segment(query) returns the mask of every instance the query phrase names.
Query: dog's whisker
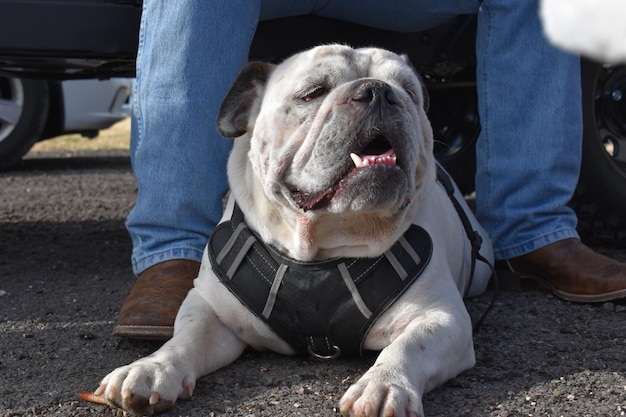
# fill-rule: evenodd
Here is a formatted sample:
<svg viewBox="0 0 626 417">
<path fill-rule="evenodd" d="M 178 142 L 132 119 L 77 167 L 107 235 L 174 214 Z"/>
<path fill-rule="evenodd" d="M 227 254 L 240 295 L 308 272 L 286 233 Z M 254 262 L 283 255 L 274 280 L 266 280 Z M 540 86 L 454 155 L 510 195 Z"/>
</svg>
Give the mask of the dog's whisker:
<svg viewBox="0 0 626 417">
<path fill-rule="evenodd" d="M 449 149 L 451 149 L 451 145 L 448 144 L 439 140 L 435 140 L 437 139 L 433 140 L 433 143 L 436 144 L 443 146 Z"/>
</svg>

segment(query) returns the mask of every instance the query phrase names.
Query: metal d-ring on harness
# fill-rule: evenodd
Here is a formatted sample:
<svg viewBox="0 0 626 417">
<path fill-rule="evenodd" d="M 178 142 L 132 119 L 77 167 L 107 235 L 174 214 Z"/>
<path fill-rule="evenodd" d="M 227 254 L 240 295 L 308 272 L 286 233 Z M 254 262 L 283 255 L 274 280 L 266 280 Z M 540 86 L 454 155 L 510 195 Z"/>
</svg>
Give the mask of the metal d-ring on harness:
<svg viewBox="0 0 626 417">
<path fill-rule="evenodd" d="M 493 265 L 485 258 L 480 254 L 480 250 L 482 243 L 482 239 L 480 235 L 472 226 L 470 221 L 462 207 L 454 194 L 455 190 L 452 180 L 445 170 L 444 171 L 438 164 L 437 169 L 437 178 L 444 188 L 447 194 L 459 216 L 468 239 L 472 247 L 472 256 L 470 276 L 470 281 L 467 288 L 470 289 L 474 275 L 476 259 L 488 265 L 492 273 L 494 284 L 494 294 L 489 304 L 486 309 L 478 320 L 473 326 L 473 332 L 478 331 L 487 315 L 492 308 L 496 300 L 498 292 L 498 286 L 499 282 L 497 273 Z"/>
<path fill-rule="evenodd" d="M 336 359 L 340 357 L 342 352 L 340 347 L 336 345 L 331 346 L 327 345 L 323 348 L 330 353 L 324 354 L 318 353 L 319 349 L 315 347 L 315 342 L 312 340 L 307 343 L 307 351 L 311 357 L 319 360 L 326 361 L 332 360 Z"/>
</svg>

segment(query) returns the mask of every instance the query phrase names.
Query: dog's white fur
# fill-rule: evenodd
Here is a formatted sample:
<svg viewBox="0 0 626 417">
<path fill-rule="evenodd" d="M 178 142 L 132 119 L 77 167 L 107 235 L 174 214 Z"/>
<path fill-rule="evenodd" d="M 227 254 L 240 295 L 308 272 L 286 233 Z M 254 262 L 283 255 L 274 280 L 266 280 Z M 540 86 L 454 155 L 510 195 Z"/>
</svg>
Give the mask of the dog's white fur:
<svg viewBox="0 0 626 417">
<path fill-rule="evenodd" d="M 614 63 L 626 63 L 626 26 L 623 21 L 626 16 L 626 2 L 622 0 L 541 0 L 540 14 L 545 34 L 550 41 L 556 46 L 577 54 L 581 54 L 601 62 Z"/>
<path fill-rule="evenodd" d="M 423 274 L 374 325 L 364 342 L 364 349 L 381 350 L 375 364 L 344 395 L 339 405 L 344 416 L 423 416 L 422 394 L 475 364 L 470 317 L 464 306 L 461 293 L 468 286 L 471 249 L 460 220 L 441 184 L 436 183 L 431 130 L 424 108 L 426 99 L 418 78 L 403 57 L 378 49 L 356 49 L 332 44 L 298 54 L 277 67 L 253 63 L 227 96 L 220 118 L 220 130 L 227 135 L 247 133 L 236 141 L 228 165 L 232 194 L 224 216 L 228 219 L 234 200 L 239 204 L 251 229 L 288 256 L 307 261 L 350 256 L 379 256 L 413 223 L 423 226 L 432 236 L 434 252 Z M 205 251 L 200 273 L 177 315 L 174 337 L 155 353 L 106 375 L 96 393 L 115 404 L 135 412 L 155 412 L 192 393 L 196 379 L 233 362 L 247 346 L 293 355 L 293 349 L 243 306 L 215 276 Z M 323 206 L 304 210 L 293 200 L 293 188 L 313 193 L 338 180 L 325 170 L 344 166 L 344 146 L 350 146 L 369 131 L 360 129 L 371 120 L 376 120 L 375 130 L 398 136 L 391 140 L 398 153 L 398 169 L 394 168 L 394 183 L 375 184 L 374 178 L 388 179 L 385 173 L 351 180 Z M 372 85 L 383 88 L 386 104 L 372 112 L 361 91 Z M 488 266 L 478 263 L 470 295 L 482 293 L 490 275 Z M 490 240 L 460 197 L 461 203 L 484 240 L 481 252 L 492 261 L 493 257 Z M 381 110 L 394 120 L 379 120 Z M 314 90 L 323 84 L 323 92 Z"/>
</svg>

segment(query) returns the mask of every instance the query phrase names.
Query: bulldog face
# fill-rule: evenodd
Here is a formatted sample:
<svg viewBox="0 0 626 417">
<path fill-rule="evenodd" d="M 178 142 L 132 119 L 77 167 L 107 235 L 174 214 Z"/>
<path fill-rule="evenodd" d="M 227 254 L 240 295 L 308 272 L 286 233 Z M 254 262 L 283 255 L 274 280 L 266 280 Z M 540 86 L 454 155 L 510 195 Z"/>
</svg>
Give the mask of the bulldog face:
<svg viewBox="0 0 626 417">
<path fill-rule="evenodd" d="M 248 133 L 250 144 L 248 159 L 267 197 L 300 212 L 346 213 L 351 212 L 384 213 L 388 216 L 403 210 L 415 197 L 425 175 L 432 167 L 432 131 L 426 116 L 427 98 L 423 85 L 404 57 L 379 49 L 354 49 L 339 45 L 326 45 L 296 55 L 277 66 L 252 62 L 243 70 L 223 103 L 219 118 L 219 129 L 224 136 L 233 137 Z"/>
</svg>

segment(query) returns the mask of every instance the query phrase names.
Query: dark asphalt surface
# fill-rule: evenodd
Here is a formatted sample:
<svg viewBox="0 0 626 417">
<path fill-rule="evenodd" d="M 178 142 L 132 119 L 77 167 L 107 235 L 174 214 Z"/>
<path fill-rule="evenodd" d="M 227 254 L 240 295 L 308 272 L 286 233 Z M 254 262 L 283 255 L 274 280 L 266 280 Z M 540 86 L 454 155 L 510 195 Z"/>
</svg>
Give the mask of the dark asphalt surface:
<svg viewBox="0 0 626 417">
<path fill-rule="evenodd" d="M 136 185 L 125 152 L 101 152 L 76 155 L 42 155 L 26 160 L 14 170 L 0 174 L 0 417 L 25 416 L 115 416 L 123 413 L 77 400 L 79 391 L 94 390 L 105 373 L 153 351 L 159 343 L 120 340 L 110 336 L 121 304 L 134 282 L 129 259 L 131 245 L 123 223 L 136 195 Z M 626 416 L 626 305 L 617 303 L 587 305 L 565 302 L 538 288 L 519 292 L 501 292 L 494 307 L 475 337 L 478 365 L 424 397 L 426 416 Z M 375 355 L 323 363 L 303 357 L 289 357 L 249 351 L 233 365 L 199 380 L 193 399 L 184 401 L 163 416 L 337 416 L 336 404 L 343 393 L 373 362 Z M 466 303 L 476 320 L 494 295 L 490 292 Z M 597 248 L 612 256 L 626 261 L 626 251 L 616 248 Z"/>
</svg>

